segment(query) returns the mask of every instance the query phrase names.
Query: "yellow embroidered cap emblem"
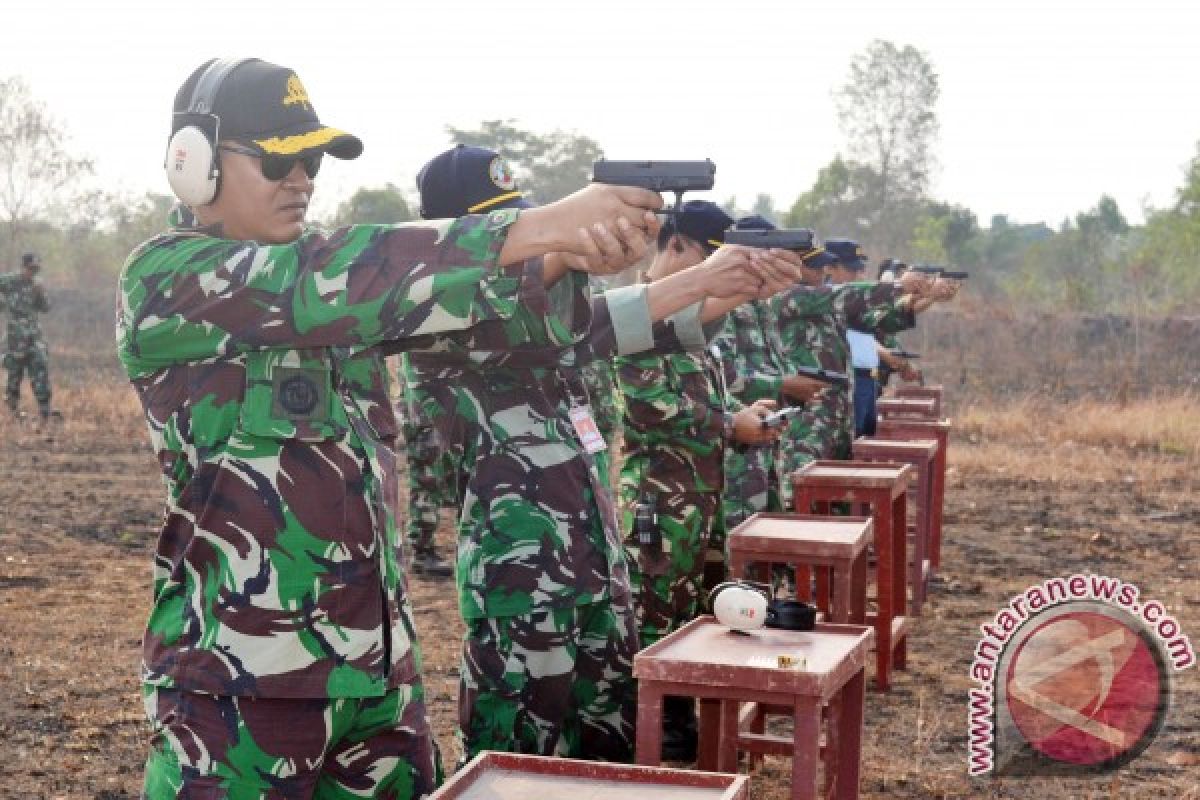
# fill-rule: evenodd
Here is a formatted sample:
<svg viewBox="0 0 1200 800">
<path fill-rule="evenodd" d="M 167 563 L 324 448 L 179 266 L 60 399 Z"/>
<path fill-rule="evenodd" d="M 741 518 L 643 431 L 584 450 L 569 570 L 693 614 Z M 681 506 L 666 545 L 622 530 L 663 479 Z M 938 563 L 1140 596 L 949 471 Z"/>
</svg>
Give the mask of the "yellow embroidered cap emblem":
<svg viewBox="0 0 1200 800">
<path fill-rule="evenodd" d="M 286 85 L 286 93 L 282 99 L 282 104 L 286 106 L 298 104 L 302 105 L 305 110 L 311 110 L 309 97 L 303 85 L 300 81 L 297 75 L 294 73 L 287 78 Z"/>
<path fill-rule="evenodd" d="M 502 190 L 507 191 L 511 191 L 515 189 L 516 185 L 516 176 L 510 164 L 501 156 L 497 156 L 490 162 L 488 171 L 490 178 L 495 185 Z"/>
</svg>

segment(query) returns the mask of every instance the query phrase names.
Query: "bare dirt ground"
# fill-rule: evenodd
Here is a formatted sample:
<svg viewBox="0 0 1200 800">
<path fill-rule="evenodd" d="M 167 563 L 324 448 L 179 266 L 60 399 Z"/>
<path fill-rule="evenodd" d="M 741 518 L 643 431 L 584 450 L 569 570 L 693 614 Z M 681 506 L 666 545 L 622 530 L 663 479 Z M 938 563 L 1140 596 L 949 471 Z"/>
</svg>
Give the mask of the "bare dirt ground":
<svg viewBox="0 0 1200 800">
<path fill-rule="evenodd" d="M 1116 773 L 1084 779 L 971 780 L 966 777 L 968 669 L 981 624 L 990 620 L 1007 599 L 1039 580 L 1085 571 L 1120 577 L 1166 605 L 1195 643 L 1200 644 L 1200 503 L 1197 450 L 1161 442 L 1085 442 L 1014 429 L 1012 420 L 973 410 L 953 437 L 943 574 L 910 643 L 909 667 L 888 696 L 868 693 L 862 789 L 866 798 L 1200 797 L 1200 669 L 1179 674 L 1165 731 L 1144 755 Z M 106 375 L 69 385 L 59 393 L 68 421 L 50 435 L 0 420 L 0 798 L 133 798 L 138 793 L 146 739 L 136 681 L 139 639 L 148 609 L 150 553 L 161 508 L 161 485 L 131 393 Z M 424 652 L 433 720 L 449 765 L 456 759 L 453 735 L 459 624 L 451 583 L 411 581 Z M 753 797 L 786 798 L 789 762 L 771 758 L 752 777 Z M 1193 397 L 1172 413 L 1200 414 Z M 448 552 L 450 535 L 448 511 L 440 537 Z"/>
</svg>

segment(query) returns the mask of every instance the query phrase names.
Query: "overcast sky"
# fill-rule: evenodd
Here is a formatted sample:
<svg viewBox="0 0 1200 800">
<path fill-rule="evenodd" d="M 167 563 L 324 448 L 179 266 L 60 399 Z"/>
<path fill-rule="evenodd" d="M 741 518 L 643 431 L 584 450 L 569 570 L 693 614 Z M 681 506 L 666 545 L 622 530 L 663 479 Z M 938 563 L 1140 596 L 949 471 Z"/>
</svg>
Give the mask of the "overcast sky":
<svg viewBox="0 0 1200 800">
<path fill-rule="evenodd" d="M 596 138 L 612 158 L 712 158 L 718 166 L 714 200 L 736 195 L 748 207 L 757 192 L 767 192 L 785 209 L 843 145 L 830 93 L 845 81 L 849 60 L 876 37 L 923 50 L 940 76 L 937 198 L 967 205 L 986 223 L 994 213 L 1008 213 L 1015 221 L 1056 223 L 1110 193 L 1136 221 L 1144 204 L 1168 205 L 1199 140 L 1200 2 L 938 1 L 823 3 L 707 0 L 436 2 L 207 2 L 185 7 L 174 1 L 4 0 L 0 5 L 0 76 L 21 75 L 69 132 L 77 148 L 95 158 L 99 177 L 111 189 L 167 192 L 161 167 L 173 92 L 193 68 L 209 57 L 257 56 L 296 69 L 324 122 L 358 133 L 367 148 L 357 163 L 328 163 L 317 186 L 327 205 L 361 186 L 393 182 L 409 190 L 419 165 L 449 144 L 443 125 L 474 126 L 482 119 L 513 117 L 532 130 L 569 129 Z"/>
</svg>

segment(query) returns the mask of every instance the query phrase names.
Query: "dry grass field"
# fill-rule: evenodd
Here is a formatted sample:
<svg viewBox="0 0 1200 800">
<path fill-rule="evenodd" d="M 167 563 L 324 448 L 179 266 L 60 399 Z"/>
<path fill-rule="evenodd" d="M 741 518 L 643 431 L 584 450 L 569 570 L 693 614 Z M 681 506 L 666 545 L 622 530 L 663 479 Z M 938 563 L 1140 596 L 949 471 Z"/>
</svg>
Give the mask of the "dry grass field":
<svg viewBox="0 0 1200 800">
<path fill-rule="evenodd" d="M 862 789 L 866 798 L 1200 798 L 1200 670 L 1179 674 L 1167 727 L 1146 754 L 1116 773 L 1075 780 L 1057 778 L 969 780 L 966 774 L 968 668 L 980 628 L 1009 598 L 1034 582 L 1085 570 L 1123 578 L 1164 603 L 1195 642 L 1200 643 L 1200 476 L 1200 397 L 1184 394 L 1133 401 L 1121 406 L 1084 400 L 1066 406 L 1036 397 L 994 405 L 956 403 L 947 495 L 944 569 L 910 644 L 909 668 L 889 695 L 868 694 Z M 139 639 L 149 601 L 149 556 L 161 508 L 161 488 L 134 397 L 107 366 L 93 367 L 82 352 L 60 376 L 58 402 L 66 421 L 43 432 L 0 415 L 0 798 L 136 798 L 146 739 L 136 682 Z M 434 725 L 449 764 L 455 759 L 452 731 L 456 684 L 458 620 L 451 584 L 413 580 L 412 589 L 424 646 Z M 788 762 L 769 758 L 752 776 L 754 798 L 787 798 Z M 448 511 L 440 536 L 448 548 L 451 536 Z"/>
</svg>

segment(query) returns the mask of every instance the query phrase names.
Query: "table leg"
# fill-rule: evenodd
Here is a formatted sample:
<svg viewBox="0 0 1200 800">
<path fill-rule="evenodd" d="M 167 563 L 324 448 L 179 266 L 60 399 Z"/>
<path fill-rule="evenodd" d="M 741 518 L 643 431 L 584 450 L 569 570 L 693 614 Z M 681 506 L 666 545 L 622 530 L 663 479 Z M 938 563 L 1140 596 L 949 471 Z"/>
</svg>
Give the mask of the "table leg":
<svg viewBox="0 0 1200 800">
<path fill-rule="evenodd" d="M 896 614 L 895 595 L 895 586 L 898 577 L 895 572 L 895 527 L 893 521 L 893 505 L 887 500 L 875 504 L 875 537 L 877 564 L 876 577 L 878 612 L 876 618 L 876 676 L 877 688 L 881 691 L 888 691 L 892 644 L 891 623 Z M 902 569 L 899 578 L 902 585 L 903 573 Z"/>
<path fill-rule="evenodd" d="M 852 679 L 845 684 L 840 692 L 839 717 L 831 722 L 839 729 L 836 775 L 836 792 L 834 796 L 840 800 L 857 800 L 859 792 L 865 685 L 865 670 L 859 670 Z"/>
<path fill-rule="evenodd" d="M 824 565 L 817 565 L 813 567 L 815 575 L 815 605 L 820 609 L 826 612 L 827 617 L 831 616 L 831 606 L 830 587 L 832 567 Z"/>
<path fill-rule="evenodd" d="M 939 441 L 938 451 L 935 458 L 934 477 L 934 496 L 931 511 L 931 528 L 932 532 L 931 551 L 931 564 L 935 573 L 940 566 L 945 475 L 947 462 L 948 434 L 942 434 L 937 437 Z"/>
<path fill-rule="evenodd" d="M 636 745 L 636 762 L 641 765 L 656 766 L 661 765 L 663 692 L 659 685 L 654 681 L 640 680 L 638 686 L 638 699 Z"/>
<path fill-rule="evenodd" d="M 722 732 L 721 727 L 721 700 L 710 698 L 700 698 L 698 702 L 699 730 L 699 738 L 697 758 L 697 769 L 705 771 L 716 771 L 717 767 L 721 736 Z"/>
<path fill-rule="evenodd" d="M 794 701 L 794 748 L 792 768 L 792 800 L 814 800 L 818 797 L 817 788 L 817 775 L 819 756 L 821 707 L 818 697 L 797 696 Z"/>
<path fill-rule="evenodd" d="M 740 713 L 740 702 L 736 700 L 723 700 L 721 704 L 721 711 L 720 734 L 717 765 L 717 772 L 737 774 L 738 770 L 738 725 Z"/>
<path fill-rule="evenodd" d="M 853 588 L 855 581 L 853 573 L 853 567 L 850 563 L 840 562 L 837 566 L 828 568 L 832 574 L 833 592 L 831 621 L 838 623 L 848 623 L 853 615 Z"/>
<path fill-rule="evenodd" d="M 867 550 L 865 546 L 853 563 L 851 583 L 853 583 L 851 599 L 849 623 L 862 625 L 865 621 L 868 572 L 868 561 Z"/>
</svg>

